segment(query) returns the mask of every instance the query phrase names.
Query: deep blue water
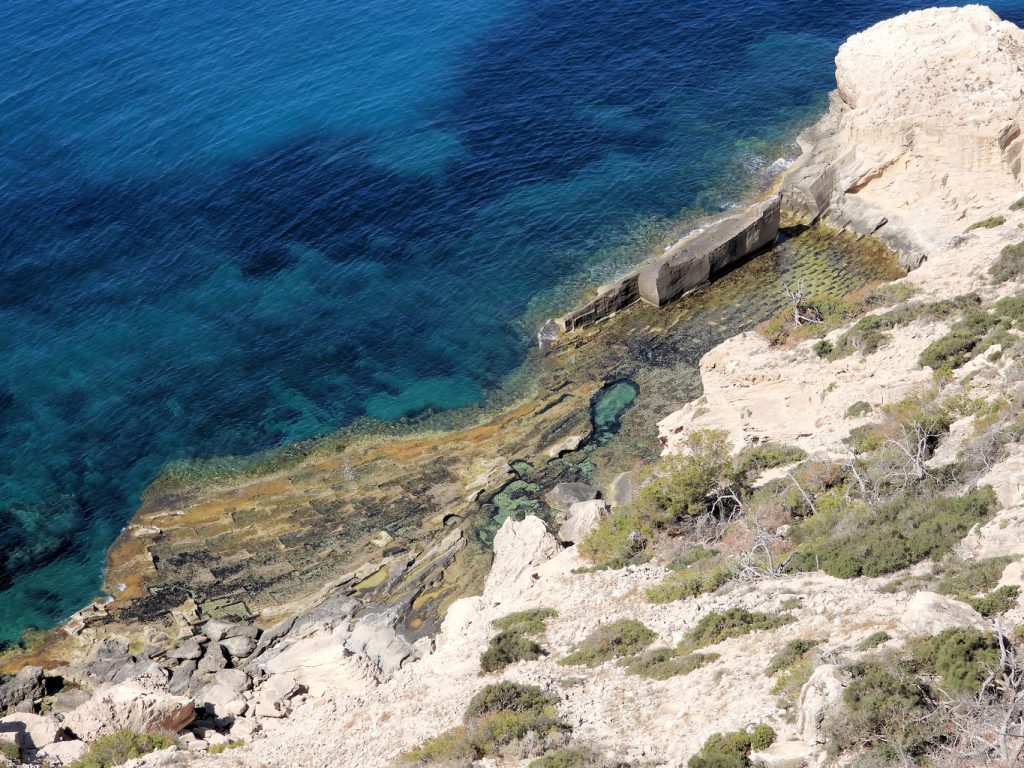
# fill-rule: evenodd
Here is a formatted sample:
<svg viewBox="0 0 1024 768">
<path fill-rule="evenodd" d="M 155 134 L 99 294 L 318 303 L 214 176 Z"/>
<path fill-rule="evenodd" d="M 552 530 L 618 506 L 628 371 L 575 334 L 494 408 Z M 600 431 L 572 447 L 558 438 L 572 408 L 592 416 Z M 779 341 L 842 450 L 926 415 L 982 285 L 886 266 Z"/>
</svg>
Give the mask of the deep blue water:
<svg viewBox="0 0 1024 768">
<path fill-rule="evenodd" d="M 383 419 L 475 403 L 523 360 L 536 319 L 585 285 L 658 247 L 687 214 L 727 207 L 782 150 L 796 126 L 818 111 L 832 82 L 834 50 L 848 34 L 919 3 L 792 0 L 608 0 L 598 3 L 558 0 L 281 1 L 5 0 L 0 18 L 0 364 L 0 640 L 58 621 L 96 594 L 105 551 L 162 465 L 174 459 L 249 452 L 331 431 L 364 414 Z M 1024 16 L 1024 0 L 997 8 L 1016 21 Z"/>
</svg>

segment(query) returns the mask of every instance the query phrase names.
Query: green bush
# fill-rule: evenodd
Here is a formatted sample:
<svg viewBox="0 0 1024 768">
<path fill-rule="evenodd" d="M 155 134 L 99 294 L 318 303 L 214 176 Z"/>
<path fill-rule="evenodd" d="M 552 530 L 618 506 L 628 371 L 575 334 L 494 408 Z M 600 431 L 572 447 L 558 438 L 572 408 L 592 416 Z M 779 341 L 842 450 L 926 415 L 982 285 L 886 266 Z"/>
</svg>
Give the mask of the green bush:
<svg viewBox="0 0 1024 768">
<path fill-rule="evenodd" d="M 543 648 L 535 641 L 516 630 L 504 630 L 491 638 L 488 647 L 481 655 L 480 661 L 481 671 L 485 673 L 489 673 L 501 670 L 511 664 L 521 661 L 531 661 L 539 658 L 546 653 Z"/>
<path fill-rule="evenodd" d="M 749 611 L 734 606 L 723 612 L 713 612 L 704 616 L 693 629 L 688 632 L 684 641 L 683 648 L 695 649 L 713 645 L 728 639 L 738 637 L 752 632 L 772 630 L 796 620 L 789 614 L 770 614 Z"/>
<path fill-rule="evenodd" d="M 999 251 L 999 257 L 987 268 L 994 284 L 1005 283 L 1018 278 L 1024 270 L 1024 243 L 1016 243 Z"/>
<path fill-rule="evenodd" d="M 80 759 L 71 764 L 70 768 L 111 768 L 154 751 L 175 746 L 179 743 L 174 736 L 163 733 L 137 733 L 126 729 L 98 738 L 90 744 L 88 752 Z"/>
<path fill-rule="evenodd" d="M 882 575 L 901 570 L 929 558 L 936 559 L 948 553 L 976 524 L 986 522 L 999 506 L 991 487 L 984 487 L 962 497 L 941 497 L 930 499 L 894 500 L 875 510 L 860 502 L 837 499 L 829 508 L 819 502 L 817 513 L 797 526 L 793 535 L 798 545 L 786 566 L 793 571 L 822 570 L 838 578 Z"/>
<path fill-rule="evenodd" d="M 713 592 L 731 579 L 734 573 L 727 563 L 705 561 L 681 570 L 671 571 L 666 575 L 661 583 L 647 588 L 645 593 L 649 601 L 656 604 L 662 604 L 676 601 L 688 597 L 694 597 L 701 594 Z"/>
<path fill-rule="evenodd" d="M 16 764 L 20 763 L 20 750 L 16 743 L 11 741 L 0 740 L 0 756 Z"/>
<path fill-rule="evenodd" d="M 228 750 L 239 748 L 245 745 L 244 739 L 234 739 L 229 741 L 211 745 L 207 751 L 211 754 L 220 754 Z"/>
<path fill-rule="evenodd" d="M 667 567 L 671 570 L 680 570 L 706 559 L 713 558 L 719 554 L 717 550 L 700 545 L 690 549 L 670 562 Z"/>
<path fill-rule="evenodd" d="M 526 635 L 536 635 L 542 633 L 546 627 L 546 620 L 557 616 L 557 612 L 550 608 L 542 607 L 513 613 L 492 621 L 493 626 L 501 630 L 516 631 Z"/>
<path fill-rule="evenodd" d="M 994 589 L 1007 565 L 1013 561 L 1013 557 L 1005 556 L 966 561 L 956 560 L 951 563 L 943 563 L 944 573 L 934 590 L 940 594 L 964 598 Z"/>
<path fill-rule="evenodd" d="M 965 364 L 977 352 L 982 352 L 982 341 L 996 323 L 995 317 L 979 309 L 967 310 L 963 318 L 954 324 L 949 333 L 933 342 L 920 354 L 919 363 L 922 367 L 930 367 L 934 370 L 954 370 Z"/>
<path fill-rule="evenodd" d="M 610 762 L 606 760 L 597 752 L 587 747 L 574 746 L 576 747 L 563 747 L 547 753 L 541 757 L 530 762 L 529 768 L 629 768 L 628 763 Z"/>
<path fill-rule="evenodd" d="M 736 457 L 736 466 L 739 473 L 749 477 L 755 477 L 765 470 L 801 461 L 808 455 L 800 447 L 771 442 L 766 442 L 745 449 Z"/>
<path fill-rule="evenodd" d="M 636 654 L 651 644 L 657 636 L 640 622 L 629 619 L 622 619 L 597 628 L 586 638 L 574 647 L 571 652 L 558 662 L 563 665 L 584 665 L 593 667 L 612 659 Z"/>
<path fill-rule="evenodd" d="M 982 683 L 999 663 L 1000 655 L 998 643 L 991 635 L 967 628 L 951 628 L 933 637 L 914 638 L 909 645 L 914 661 L 923 673 L 940 676 L 943 690 L 952 694 L 961 693 L 977 694 Z"/>
<path fill-rule="evenodd" d="M 759 724 L 749 732 L 744 731 L 714 734 L 706 740 L 698 753 L 688 760 L 688 768 L 746 768 L 751 765 L 749 758 L 751 751 L 758 751 L 766 749 L 775 741 L 776 735 L 773 729 L 764 724 Z"/>
<path fill-rule="evenodd" d="M 849 407 L 845 413 L 845 418 L 861 418 L 872 412 L 872 406 L 865 401 L 858 401 Z"/>
<path fill-rule="evenodd" d="M 464 715 L 464 725 L 445 732 L 402 754 L 399 761 L 416 764 L 466 764 L 484 757 L 499 755 L 502 748 L 533 734 L 543 739 L 552 735 L 567 733 L 572 728 L 558 718 L 556 707 L 557 697 L 536 687 L 504 681 L 484 687 L 471 701 Z"/>
<path fill-rule="evenodd" d="M 886 642 L 892 638 L 885 630 L 879 630 L 870 635 L 858 644 L 857 650 L 862 651 L 871 650 Z"/>
<path fill-rule="evenodd" d="M 688 674 L 718 659 L 719 654 L 683 653 L 680 649 L 664 648 L 654 648 L 646 651 L 639 655 L 625 658 L 619 662 L 629 674 L 635 674 L 649 679 L 664 680 L 676 676 Z"/>
<path fill-rule="evenodd" d="M 631 505 L 606 516 L 585 538 L 580 547 L 582 553 L 597 564 L 626 565 L 656 541 L 658 533 L 681 518 L 698 515 L 720 507 L 724 497 L 741 492 L 732 461 L 730 444 L 724 431 L 702 430 L 688 435 L 686 443 L 687 455 L 667 459 L 664 464 L 668 471 L 645 486 Z"/>
<path fill-rule="evenodd" d="M 842 693 L 843 709 L 825 723 L 832 754 L 848 751 L 869 751 L 882 765 L 902 760 L 917 760 L 942 737 L 942 725 L 932 716 L 935 710 L 934 700 L 927 686 L 904 672 L 888 658 L 876 657 L 848 666 L 852 678 Z"/>
<path fill-rule="evenodd" d="M 1004 613 L 1017 606 L 1020 591 L 1020 587 L 1016 585 L 1006 585 L 998 588 L 984 596 L 968 598 L 967 601 L 973 608 L 984 616 L 989 617 Z"/>
<path fill-rule="evenodd" d="M 964 231 L 969 232 L 979 229 L 988 229 L 1000 226 L 1006 222 L 1006 218 L 1001 215 L 996 215 L 979 221 L 972 224 Z"/>
<path fill-rule="evenodd" d="M 808 652 L 825 642 L 821 639 L 799 638 L 790 641 L 772 657 L 766 670 L 766 675 L 774 675 L 793 666 L 805 657 Z"/>
</svg>

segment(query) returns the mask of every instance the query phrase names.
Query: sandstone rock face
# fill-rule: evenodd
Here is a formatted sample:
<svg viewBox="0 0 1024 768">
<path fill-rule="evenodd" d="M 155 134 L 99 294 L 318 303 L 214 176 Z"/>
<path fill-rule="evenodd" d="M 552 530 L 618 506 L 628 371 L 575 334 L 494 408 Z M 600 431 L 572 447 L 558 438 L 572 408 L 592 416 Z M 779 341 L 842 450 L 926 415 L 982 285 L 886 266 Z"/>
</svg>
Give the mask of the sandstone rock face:
<svg viewBox="0 0 1024 768">
<path fill-rule="evenodd" d="M 572 544 L 581 542 L 586 535 L 599 523 L 601 518 L 607 513 L 608 507 L 604 501 L 597 499 L 575 503 L 571 506 L 566 520 L 558 530 L 558 539 L 564 543 Z"/>
<path fill-rule="evenodd" d="M 812 221 L 824 215 L 833 223 L 864 235 L 875 232 L 909 254 L 908 267 L 946 238 L 963 231 L 973 217 L 1011 202 L 1019 196 L 1024 105 L 1024 32 L 981 6 L 920 10 L 882 22 L 846 41 L 836 58 L 838 91 L 827 116 L 802 138 L 810 148 L 792 168 L 780 188 L 784 207 Z"/>
<path fill-rule="evenodd" d="M 910 634 L 927 635 L 934 635 L 952 627 L 971 627 L 979 629 L 987 629 L 987 624 L 982 616 L 972 608 L 964 603 L 930 592 L 922 592 L 915 593 L 901 621 L 904 627 Z"/>
<path fill-rule="evenodd" d="M 175 733 L 190 723 L 195 717 L 194 707 L 191 699 L 148 688 L 134 682 L 127 682 L 98 691 L 91 700 L 66 715 L 64 724 L 77 738 L 87 741 L 118 730 L 148 731 L 157 730 Z"/>
</svg>

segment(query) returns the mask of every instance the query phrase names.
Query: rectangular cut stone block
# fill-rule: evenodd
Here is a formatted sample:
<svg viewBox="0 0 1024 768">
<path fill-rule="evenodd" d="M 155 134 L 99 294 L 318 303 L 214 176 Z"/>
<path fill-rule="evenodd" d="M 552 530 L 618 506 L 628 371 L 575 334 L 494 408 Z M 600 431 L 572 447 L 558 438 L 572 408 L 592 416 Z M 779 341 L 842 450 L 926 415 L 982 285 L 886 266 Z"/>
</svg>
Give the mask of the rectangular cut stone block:
<svg viewBox="0 0 1024 768">
<path fill-rule="evenodd" d="M 640 299 L 657 306 L 662 306 L 707 281 L 709 277 L 773 242 L 777 236 L 780 218 L 780 199 L 774 196 L 741 212 L 724 218 L 710 225 L 704 230 L 678 242 L 664 254 L 646 264 L 638 270 L 600 288 L 594 298 L 555 321 L 563 333 L 586 327 L 625 308 Z"/>
</svg>

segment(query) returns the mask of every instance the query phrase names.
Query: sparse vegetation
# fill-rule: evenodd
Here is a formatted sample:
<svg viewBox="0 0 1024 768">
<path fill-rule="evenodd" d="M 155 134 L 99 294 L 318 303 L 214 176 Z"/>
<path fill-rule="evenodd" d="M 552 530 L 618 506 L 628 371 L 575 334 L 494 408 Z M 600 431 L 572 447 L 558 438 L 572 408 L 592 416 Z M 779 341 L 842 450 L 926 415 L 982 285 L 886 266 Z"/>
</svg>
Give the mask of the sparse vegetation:
<svg viewBox="0 0 1024 768">
<path fill-rule="evenodd" d="M 154 732 L 142 733 L 126 730 L 122 730 L 96 739 L 90 744 L 88 752 L 80 759 L 70 764 L 69 768 L 112 768 L 154 751 L 178 745 L 177 739 L 172 735 Z"/>
<path fill-rule="evenodd" d="M 571 652 L 558 662 L 563 665 L 583 665 L 592 667 L 613 659 L 637 654 L 651 644 L 657 636 L 640 622 L 630 619 L 622 619 L 597 628 L 589 636 L 574 647 Z"/>
<path fill-rule="evenodd" d="M 1006 585 L 998 588 L 984 595 L 967 599 L 968 604 L 984 616 L 991 617 L 1004 613 L 1017 605 L 1020 592 L 1020 587 L 1016 585 Z"/>
<path fill-rule="evenodd" d="M 696 649 L 716 644 L 730 638 L 738 637 L 752 632 L 772 630 L 795 621 L 794 617 L 788 614 L 770 614 L 749 611 L 734 606 L 723 612 L 713 612 L 705 615 L 686 636 L 682 647 L 686 649 Z"/>
<path fill-rule="evenodd" d="M 464 725 L 451 729 L 405 753 L 400 758 L 402 762 L 421 765 L 469 763 L 487 756 L 496 756 L 516 745 L 521 747 L 517 752 L 523 757 L 534 756 L 562 745 L 571 728 L 559 718 L 556 709 L 557 697 L 536 687 L 504 681 L 484 688 L 471 701 L 464 716 Z"/>
<path fill-rule="evenodd" d="M 806 458 L 806 452 L 797 446 L 786 445 L 772 442 L 766 442 L 747 448 L 740 453 L 736 460 L 736 470 L 743 476 L 754 478 L 765 470 L 798 462 Z"/>
<path fill-rule="evenodd" d="M 864 401 L 858 401 L 850 406 L 845 413 L 845 418 L 860 418 L 869 414 L 873 410 L 870 404 Z"/>
<path fill-rule="evenodd" d="M 0 756 L 15 764 L 18 764 L 20 760 L 20 750 L 16 743 L 12 741 L 0 740 Z"/>
<path fill-rule="evenodd" d="M 891 639 L 890 634 L 882 629 L 871 634 L 857 645 L 857 651 L 863 651 L 872 650 Z"/>
<path fill-rule="evenodd" d="M 729 565 L 719 560 L 704 560 L 686 568 L 669 572 L 661 583 L 646 589 L 645 594 L 650 602 L 658 604 L 666 603 L 715 591 L 732 577 L 733 573 Z"/>
<path fill-rule="evenodd" d="M 211 745 L 207 751 L 211 754 L 220 754 L 228 750 L 239 748 L 245 745 L 245 741 L 242 739 L 235 739 L 217 744 Z"/>
<path fill-rule="evenodd" d="M 488 647 L 483 653 L 480 660 L 481 672 L 486 673 L 499 671 L 516 662 L 535 660 L 546 654 L 545 649 L 530 636 L 544 632 L 547 619 L 558 614 L 551 608 L 537 608 L 511 614 L 493 621 L 492 624 L 501 631 L 491 638 Z"/>
<path fill-rule="evenodd" d="M 567 746 L 549 752 L 537 759 L 530 762 L 529 768 L 629 768 L 629 764 L 616 761 L 608 761 L 596 751 L 586 746 Z"/>
<path fill-rule="evenodd" d="M 776 734 L 769 725 L 759 724 L 749 731 L 743 731 L 715 734 L 708 738 L 698 753 L 689 759 L 687 768 L 744 768 L 751 765 L 749 757 L 751 752 L 767 749 L 775 742 Z"/>
<path fill-rule="evenodd" d="M 1005 568 L 1015 558 L 1009 557 L 996 557 L 967 561 L 957 559 L 941 564 L 945 573 L 933 590 L 941 594 L 955 596 L 962 598 L 991 590 L 995 588 Z"/>
<path fill-rule="evenodd" d="M 820 639 L 800 638 L 789 642 L 772 657 L 765 674 L 774 675 L 776 679 L 772 689 L 773 694 L 780 696 L 780 706 L 787 707 L 793 706 L 796 702 L 803 684 L 807 682 L 817 664 L 818 653 L 815 649 L 825 641 Z"/>
<path fill-rule="evenodd" d="M 840 578 L 881 575 L 896 572 L 928 558 L 938 558 L 949 552 L 975 524 L 986 522 L 996 510 L 998 503 L 992 489 L 985 487 L 961 497 L 945 497 L 892 500 L 875 509 L 861 501 L 849 500 L 836 492 L 818 500 L 816 513 L 795 529 L 794 538 L 799 543 L 787 566 L 790 570 L 821 570 Z"/>
<path fill-rule="evenodd" d="M 979 221 L 972 224 L 964 231 L 969 232 L 980 229 L 986 229 L 995 228 L 1002 225 L 1006 222 L 1005 216 L 997 215 Z"/>
<path fill-rule="evenodd" d="M 1017 279 L 1024 271 L 1024 242 L 1005 246 L 1000 252 L 1000 256 L 990 265 L 988 272 L 994 283 L 999 284 Z"/>
<path fill-rule="evenodd" d="M 676 676 L 688 674 L 718 659 L 719 654 L 685 653 L 681 649 L 664 648 L 657 648 L 648 650 L 639 655 L 626 658 L 620 661 L 628 673 L 652 679 L 663 680 Z"/>
</svg>

